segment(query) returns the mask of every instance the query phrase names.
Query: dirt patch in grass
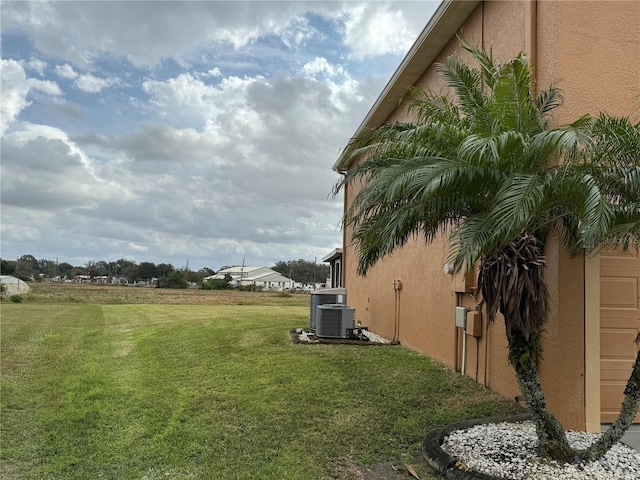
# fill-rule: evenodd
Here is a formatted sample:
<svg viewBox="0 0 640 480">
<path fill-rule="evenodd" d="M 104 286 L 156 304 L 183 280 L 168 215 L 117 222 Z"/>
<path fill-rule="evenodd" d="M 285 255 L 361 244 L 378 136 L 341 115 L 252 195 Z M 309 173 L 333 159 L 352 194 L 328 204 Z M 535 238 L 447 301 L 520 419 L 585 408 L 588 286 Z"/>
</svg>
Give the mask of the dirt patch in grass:
<svg viewBox="0 0 640 480">
<path fill-rule="evenodd" d="M 406 472 L 400 470 L 389 462 L 385 462 L 365 467 L 353 466 L 349 468 L 349 480 L 384 480 L 403 479 L 407 478 Z"/>
<path fill-rule="evenodd" d="M 382 462 L 367 466 L 362 466 L 354 464 L 350 464 L 339 469 L 338 474 L 340 478 L 347 480 L 405 480 L 411 478 L 419 478 L 423 480 L 435 480 L 440 478 L 437 474 L 430 470 L 426 464 L 422 464 L 417 466 L 405 465 L 395 465 L 390 462 Z"/>
</svg>

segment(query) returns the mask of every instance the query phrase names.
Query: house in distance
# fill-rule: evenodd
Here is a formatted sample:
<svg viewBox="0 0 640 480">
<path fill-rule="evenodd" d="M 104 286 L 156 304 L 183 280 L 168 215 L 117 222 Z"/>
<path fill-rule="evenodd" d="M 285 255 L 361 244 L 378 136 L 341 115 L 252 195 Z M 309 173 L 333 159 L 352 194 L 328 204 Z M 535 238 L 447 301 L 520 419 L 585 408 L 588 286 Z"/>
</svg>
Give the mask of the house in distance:
<svg viewBox="0 0 640 480">
<path fill-rule="evenodd" d="M 266 290 L 272 290 L 281 291 L 287 289 L 295 288 L 293 280 L 284 276 L 277 272 L 266 267 L 235 266 L 218 271 L 215 275 L 203 278 L 204 281 L 211 279 L 224 279 L 227 274 L 231 277 L 230 284 L 234 286 L 249 286 L 253 285 Z"/>
</svg>

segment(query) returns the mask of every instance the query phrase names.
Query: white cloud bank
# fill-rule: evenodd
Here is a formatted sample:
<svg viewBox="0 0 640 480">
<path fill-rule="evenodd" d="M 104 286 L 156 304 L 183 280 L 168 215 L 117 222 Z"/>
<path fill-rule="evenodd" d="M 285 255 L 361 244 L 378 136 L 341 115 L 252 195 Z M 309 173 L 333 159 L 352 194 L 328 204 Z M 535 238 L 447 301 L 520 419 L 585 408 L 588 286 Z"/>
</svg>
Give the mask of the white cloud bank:
<svg viewBox="0 0 640 480">
<path fill-rule="evenodd" d="M 9 125 L 13 123 L 23 109 L 31 104 L 27 99 L 28 94 L 33 90 L 37 90 L 49 95 L 60 96 L 63 94 L 57 84 L 51 81 L 47 81 L 31 78 L 27 78 L 25 70 L 18 61 L 1 59 L 0 62 L 1 79 L 0 100 L 0 135 L 3 135 Z"/>
<path fill-rule="evenodd" d="M 90 259 L 114 260 L 123 257 L 184 265 L 188 257 L 192 267 L 241 263 L 267 265 L 278 260 L 320 257 L 342 243 L 338 225 L 342 210 L 341 200 L 328 197 L 337 175 L 330 168 L 389 76 L 352 74 L 352 62 L 365 59 L 365 66 L 381 56 L 396 55 L 398 62 L 422 27 L 415 12 L 431 4 L 423 2 L 396 3 L 280 2 L 2 2 L 3 36 L 15 31 L 33 41 L 34 51 L 24 47 L 25 56 L 2 60 L 2 251 L 8 258 L 28 253 L 78 264 Z"/>
</svg>

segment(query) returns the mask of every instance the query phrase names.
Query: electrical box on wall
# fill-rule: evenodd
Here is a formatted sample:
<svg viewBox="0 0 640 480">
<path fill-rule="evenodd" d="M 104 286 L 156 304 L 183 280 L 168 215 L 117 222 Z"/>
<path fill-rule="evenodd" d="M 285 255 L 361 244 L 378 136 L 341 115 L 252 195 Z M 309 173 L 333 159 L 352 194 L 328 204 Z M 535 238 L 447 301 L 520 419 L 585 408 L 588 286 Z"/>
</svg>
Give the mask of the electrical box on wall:
<svg viewBox="0 0 640 480">
<path fill-rule="evenodd" d="M 458 293 L 473 293 L 477 288 L 477 272 L 475 268 L 465 274 L 464 272 L 460 272 L 453 276 L 452 281 L 452 286 L 454 291 Z"/>
<path fill-rule="evenodd" d="M 466 321 L 467 319 L 466 328 L 466 333 L 474 337 L 479 338 L 482 336 L 482 322 L 481 313 L 477 311 L 468 311 L 466 315 Z"/>
<path fill-rule="evenodd" d="M 456 327 L 462 328 L 464 329 L 466 328 L 467 316 L 468 309 L 464 307 L 456 307 Z"/>
<path fill-rule="evenodd" d="M 464 274 L 463 273 L 459 273 L 453 276 L 453 287 L 454 291 L 459 293 L 464 292 L 466 291 L 465 278 Z"/>
</svg>

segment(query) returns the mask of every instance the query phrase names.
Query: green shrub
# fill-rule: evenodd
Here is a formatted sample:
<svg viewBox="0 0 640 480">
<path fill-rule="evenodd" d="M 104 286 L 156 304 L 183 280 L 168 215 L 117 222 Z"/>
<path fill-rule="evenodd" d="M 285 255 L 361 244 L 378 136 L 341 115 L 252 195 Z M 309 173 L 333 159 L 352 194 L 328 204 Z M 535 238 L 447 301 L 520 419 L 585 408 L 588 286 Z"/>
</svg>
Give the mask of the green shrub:
<svg viewBox="0 0 640 480">
<path fill-rule="evenodd" d="M 168 288 L 183 289 L 187 289 L 189 285 L 182 271 L 174 270 L 164 277 L 161 277 L 158 281 L 158 288 Z"/>
<path fill-rule="evenodd" d="M 199 289 L 210 290 L 223 290 L 233 288 L 230 284 L 232 277 L 227 273 L 223 279 L 213 279 L 203 280 L 199 285 Z"/>
<path fill-rule="evenodd" d="M 14 303 L 21 303 L 23 302 L 23 298 L 22 296 L 15 294 L 17 295 L 11 295 L 10 300 Z"/>
<path fill-rule="evenodd" d="M 239 291 L 247 291 L 258 292 L 263 290 L 263 288 L 264 287 L 253 284 L 251 285 L 239 285 L 238 288 Z"/>
</svg>

